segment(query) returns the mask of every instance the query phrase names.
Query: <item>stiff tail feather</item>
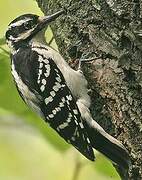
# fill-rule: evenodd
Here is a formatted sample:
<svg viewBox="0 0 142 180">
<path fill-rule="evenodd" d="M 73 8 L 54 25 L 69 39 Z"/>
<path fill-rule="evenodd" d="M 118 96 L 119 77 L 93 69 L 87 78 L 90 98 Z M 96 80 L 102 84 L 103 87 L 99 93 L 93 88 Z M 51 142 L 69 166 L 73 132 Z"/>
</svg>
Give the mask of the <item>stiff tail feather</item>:
<svg viewBox="0 0 142 180">
<path fill-rule="evenodd" d="M 127 151 L 123 145 L 116 139 L 110 135 L 106 132 L 104 130 L 99 124 L 92 119 L 91 121 L 85 121 L 86 127 L 87 132 L 90 140 L 91 142 L 92 147 L 93 147 L 100 152 L 110 159 L 116 166 L 120 167 L 125 170 L 128 170 L 130 165 L 130 160 L 129 155 Z"/>
</svg>

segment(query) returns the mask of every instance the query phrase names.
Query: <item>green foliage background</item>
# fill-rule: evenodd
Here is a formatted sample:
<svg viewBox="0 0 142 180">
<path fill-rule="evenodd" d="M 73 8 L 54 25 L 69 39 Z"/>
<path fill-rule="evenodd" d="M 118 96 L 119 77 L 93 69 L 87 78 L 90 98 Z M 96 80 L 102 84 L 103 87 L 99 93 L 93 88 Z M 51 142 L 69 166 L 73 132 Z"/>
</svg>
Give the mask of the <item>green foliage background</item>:
<svg viewBox="0 0 142 180">
<path fill-rule="evenodd" d="M 81 155 L 72 147 L 68 145 L 42 120 L 25 105 L 19 96 L 13 82 L 10 70 L 10 61 L 9 56 L 6 51 L 9 51 L 8 47 L 5 45 L 4 34 L 9 23 L 12 20 L 19 15 L 26 13 L 34 13 L 42 16 L 42 13 L 34 0 L 6 0 L 0 2 L 0 72 L 0 180 L 94 180 L 92 179 L 101 180 L 116 180 L 120 179 L 109 161 L 97 152 L 95 152 L 96 156 L 96 162 L 90 162 Z M 52 37 L 52 33 L 50 29 L 47 30 L 47 42 Z M 53 43 L 54 48 L 57 46 Z"/>
</svg>

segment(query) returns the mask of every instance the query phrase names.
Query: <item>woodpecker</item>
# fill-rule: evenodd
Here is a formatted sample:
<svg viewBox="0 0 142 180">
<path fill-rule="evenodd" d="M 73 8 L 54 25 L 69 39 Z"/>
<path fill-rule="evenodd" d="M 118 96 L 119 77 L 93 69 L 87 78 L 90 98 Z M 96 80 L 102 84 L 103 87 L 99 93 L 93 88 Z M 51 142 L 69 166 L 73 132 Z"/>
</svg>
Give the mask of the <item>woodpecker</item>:
<svg viewBox="0 0 142 180">
<path fill-rule="evenodd" d="M 18 17 L 10 23 L 6 32 L 6 40 L 11 52 L 11 70 L 18 92 L 27 105 L 31 107 L 35 111 L 68 143 L 72 144 L 77 150 L 90 160 L 94 161 L 95 158 L 93 148 L 98 150 L 111 160 L 115 164 L 127 170 L 129 166 L 129 156 L 127 151 L 123 145 L 116 139 L 107 133 L 92 117 L 89 109 L 91 102 L 88 92 L 87 85 L 87 81 L 81 69 L 76 70 L 72 69 L 59 53 L 47 44 L 45 38 L 45 30 L 51 22 L 64 13 L 65 11 L 61 10 L 51 15 L 41 17 L 31 14 L 26 14 Z"/>
</svg>

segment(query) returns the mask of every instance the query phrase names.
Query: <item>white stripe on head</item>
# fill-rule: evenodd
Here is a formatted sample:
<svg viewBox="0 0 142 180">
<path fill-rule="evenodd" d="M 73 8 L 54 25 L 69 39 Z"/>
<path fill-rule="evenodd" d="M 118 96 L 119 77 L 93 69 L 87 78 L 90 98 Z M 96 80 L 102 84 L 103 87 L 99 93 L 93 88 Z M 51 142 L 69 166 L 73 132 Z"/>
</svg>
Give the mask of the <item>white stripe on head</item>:
<svg viewBox="0 0 142 180">
<path fill-rule="evenodd" d="M 20 26 L 24 23 L 32 19 L 28 18 L 26 19 L 20 20 L 14 23 L 10 24 L 9 29 L 13 27 Z"/>
</svg>

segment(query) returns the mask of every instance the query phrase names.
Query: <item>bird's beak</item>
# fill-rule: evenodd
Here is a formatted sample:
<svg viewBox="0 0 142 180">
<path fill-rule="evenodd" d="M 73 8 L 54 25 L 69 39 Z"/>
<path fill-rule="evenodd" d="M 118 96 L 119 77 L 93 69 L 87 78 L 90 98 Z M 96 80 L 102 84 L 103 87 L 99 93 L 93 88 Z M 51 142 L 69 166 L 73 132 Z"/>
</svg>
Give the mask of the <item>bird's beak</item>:
<svg viewBox="0 0 142 180">
<path fill-rule="evenodd" d="M 61 10 L 49 16 L 45 16 L 41 17 L 38 18 L 39 24 L 40 27 L 43 28 L 51 22 L 53 21 L 58 17 L 64 13 L 64 10 Z"/>
<path fill-rule="evenodd" d="M 65 12 L 64 10 L 61 10 L 49 16 L 45 16 L 41 17 L 38 18 L 38 23 L 34 30 L 31 34 L 30 38 L 34 38 L 32 37 L 34 36 L 43 29 L 47 27 L 48 26 L 50 22 L 54 21 L 54 20 Z"/>
</svg>

